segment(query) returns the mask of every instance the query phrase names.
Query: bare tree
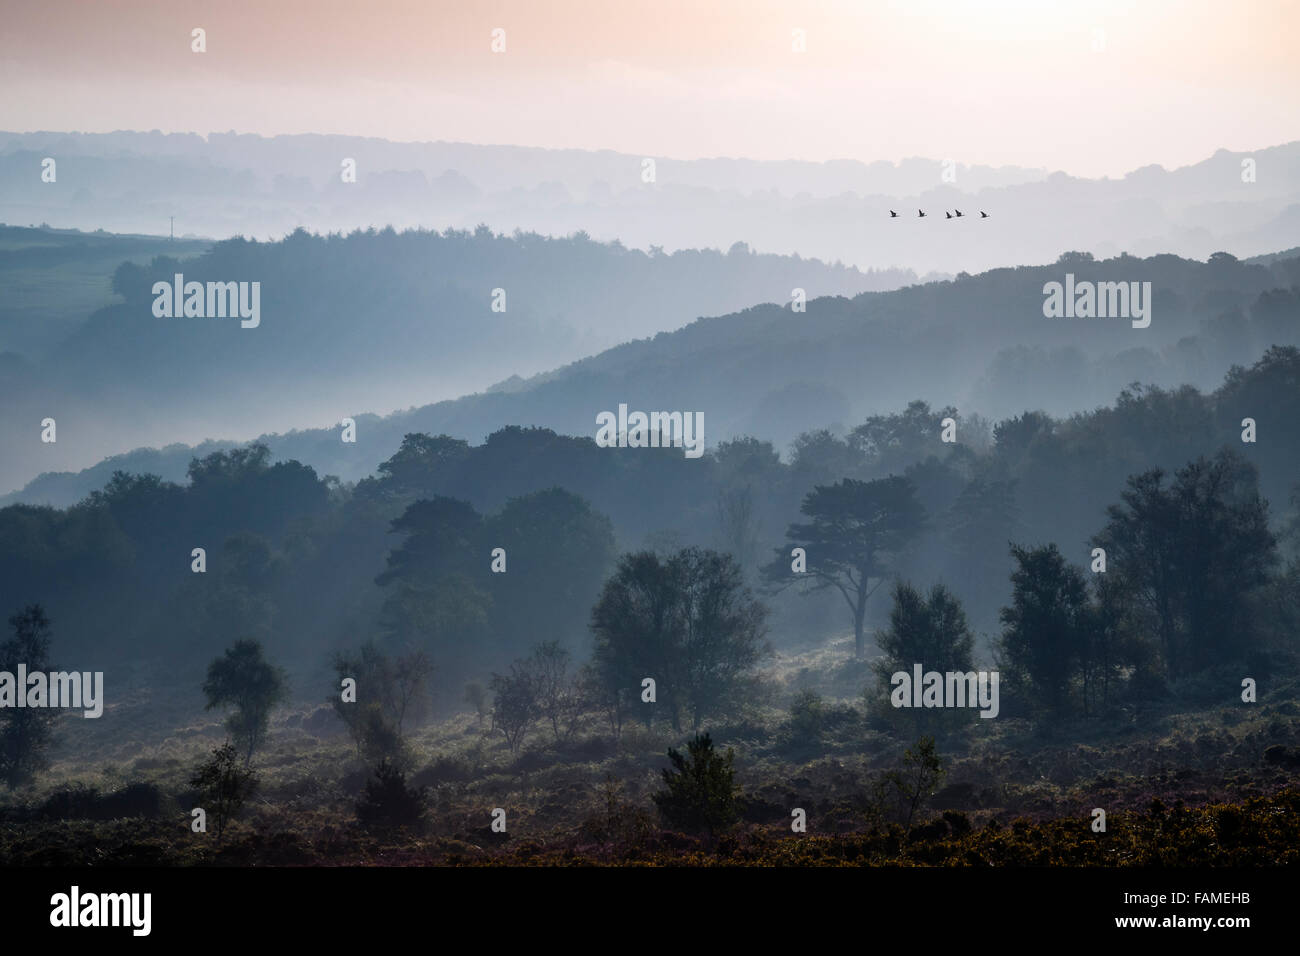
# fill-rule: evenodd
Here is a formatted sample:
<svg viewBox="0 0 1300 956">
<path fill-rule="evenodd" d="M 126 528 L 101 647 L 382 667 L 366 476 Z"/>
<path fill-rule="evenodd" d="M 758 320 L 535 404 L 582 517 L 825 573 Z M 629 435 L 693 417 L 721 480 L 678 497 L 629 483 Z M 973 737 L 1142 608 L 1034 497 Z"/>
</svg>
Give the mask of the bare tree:
<svg viewBox="0 0 1300 956">
<path fill-rule="evenodd" d="M 538 712 L 550 722 L 556 742 L 567 739 L 575 730 L 583 708 L 582 689 L 577 678 L 569 673 L 570 654 L 556 641 L 548 641 L 537 646 L 525 665 L 534 677 Z"/>
<path fill-rule="evenodd" d="M 538 715 L 537 692 L 535 678 L 527 669 L 516 662 L 506 675 L 494 674 L 490 682 L 490 688 L 494 694 L 492 720 L 492 730 L 501 732 L 513 754 L 517 753 L 527 731 Z"/>
</svg>

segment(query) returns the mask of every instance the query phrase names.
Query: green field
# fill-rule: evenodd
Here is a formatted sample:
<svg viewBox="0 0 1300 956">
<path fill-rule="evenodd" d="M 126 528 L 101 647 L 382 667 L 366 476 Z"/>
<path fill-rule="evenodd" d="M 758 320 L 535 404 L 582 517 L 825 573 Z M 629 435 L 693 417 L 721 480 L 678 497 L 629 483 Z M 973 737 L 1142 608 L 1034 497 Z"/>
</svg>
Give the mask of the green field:
<svg viewBox="0 0 1300 956">
<path fill-rule="evenodd" d="M 111 289 L 113 273 L 124 260 L 146 265 L 156 256 L 194 257 L 211 246 L 208 240 L 170 240 L 166 237 L 88 233 L 71 230 L 0 225 L 0 352 L 16 352 L 30 361 L 41 359 L 93 312 L 117 300 Z"/>
</svg>

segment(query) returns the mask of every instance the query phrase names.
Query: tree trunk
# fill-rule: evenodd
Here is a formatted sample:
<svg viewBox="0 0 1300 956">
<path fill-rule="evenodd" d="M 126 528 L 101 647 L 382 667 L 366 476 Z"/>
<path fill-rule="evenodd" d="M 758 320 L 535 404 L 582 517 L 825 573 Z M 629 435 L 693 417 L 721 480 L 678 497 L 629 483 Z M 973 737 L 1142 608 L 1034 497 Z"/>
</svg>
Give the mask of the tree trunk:
<svg viewBox="0 0 1300 956">
<path fill-rule="evenodd" d="M 866 593 L 860 590 L 855 610 L 855 653 L 858 659 L 865 657 L 865 645 L 864 626 Z"/>
</svg>

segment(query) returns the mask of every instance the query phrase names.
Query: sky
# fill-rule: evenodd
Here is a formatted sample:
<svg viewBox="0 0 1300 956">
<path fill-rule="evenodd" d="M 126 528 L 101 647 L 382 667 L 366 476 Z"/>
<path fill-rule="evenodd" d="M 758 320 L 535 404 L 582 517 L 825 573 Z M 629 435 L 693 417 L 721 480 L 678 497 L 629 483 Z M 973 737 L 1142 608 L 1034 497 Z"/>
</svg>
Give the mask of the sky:
<svg viewBox="0 0 1300 956">
<path fill-rule="evenodd" d="M 1300 26 L 1300 0 L 987 0 L 525 0 L 220 0 L 43 0 L 39 3 L 4 0 L 0 35 L 0 130 L 158 130 L 167 132 L 338 133 L 410 141 L 439 140 L 617 151 L 658 157 L 894 161 L 914 155 L 973 164 L 1043 167 L 1083 176 L 1117 176 L 1153 162 L 1172 168 L 1200 161 L 1220 148 L 1252 150 L 1300 138 L 1300 59 L 1291 47 Z M 194 28 L 206 30 L 206 53 L 191 52 Z M 505 30 L 505 52 L 492 52 L 493 29 Z M 805 52 L 795 51 L 796 30 L 804 31 Z"/>
</svg>

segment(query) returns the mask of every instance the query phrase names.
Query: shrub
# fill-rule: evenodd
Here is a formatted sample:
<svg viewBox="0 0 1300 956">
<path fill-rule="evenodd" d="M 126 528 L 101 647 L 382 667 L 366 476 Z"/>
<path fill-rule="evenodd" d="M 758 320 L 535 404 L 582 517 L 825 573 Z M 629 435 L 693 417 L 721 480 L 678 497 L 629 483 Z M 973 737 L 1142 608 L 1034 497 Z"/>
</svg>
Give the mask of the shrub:
<svg viewBox="0 0 1300 956">
<path fill-rule="evenodd" d="M 803 690 L 796 694 L 790 709 L 790 733 L 793 744 L 803 746 L 814 746 L 819 743 L 825 727 L 825 707 L 821 696 L 810 690 Z"/>
<path fill-rule="evenodd" d="M 356 805 L 357 817 L 363 826 L 381 830 L 416 826 L 423 820 L 426 810 L 426 792 L 424 787 L 417 788 L 408 786 L 405 773 L 399 768 L 385 760 L 379 763 Z"/>
<path fill-rule="evenodd" d="M 688 757 L 670 747 L 667 754 L 673 766 L 661 772 L 667 789 L 653 795 L 654 802 L 667 825 L 692 832 L 706 831 L 711 835 L 727 827 L 737 819 L 739 790 L 734 783 L 734 752 L 729 748 L 724 756 L 716 753 L 709 732 L 695 736 L 687 745 Z"/>
<path fill-rule="evenodd" d="M 433 786 L 450 783 L 461 783 L 471 781 L 475 776 L 475 767 L 469 760 L 458 756 L 440 756 L 412 776 L 412 783 L 418 786 Z"/>
<path fill-rule="evenodd" d="M 43 801 L 39 809 L 40 817 L 51 820 L 95 819 L 100 796 L 97 788 L 79 783 L 54 791 Z"/>
<path fill-rule="evenodd" d="M 139 818 L 154 819 L 164 814 L 171 802 L 155 784 L 147 782 L 135 782 L 115 791 L 101 795 L 99 802 L 100 819 Z"/>
<path fill-rule="evenodd" d="M 586 837 L 612 847 L 619 846 L 629 849 L 636 849 L 642 846 L 652 830 L 652 818 L 645 811 L 624 799 L 624 786 L 609 773 L 599 790 L 600 808 L 584 820 L 579 831 Z"/>
</svg>

